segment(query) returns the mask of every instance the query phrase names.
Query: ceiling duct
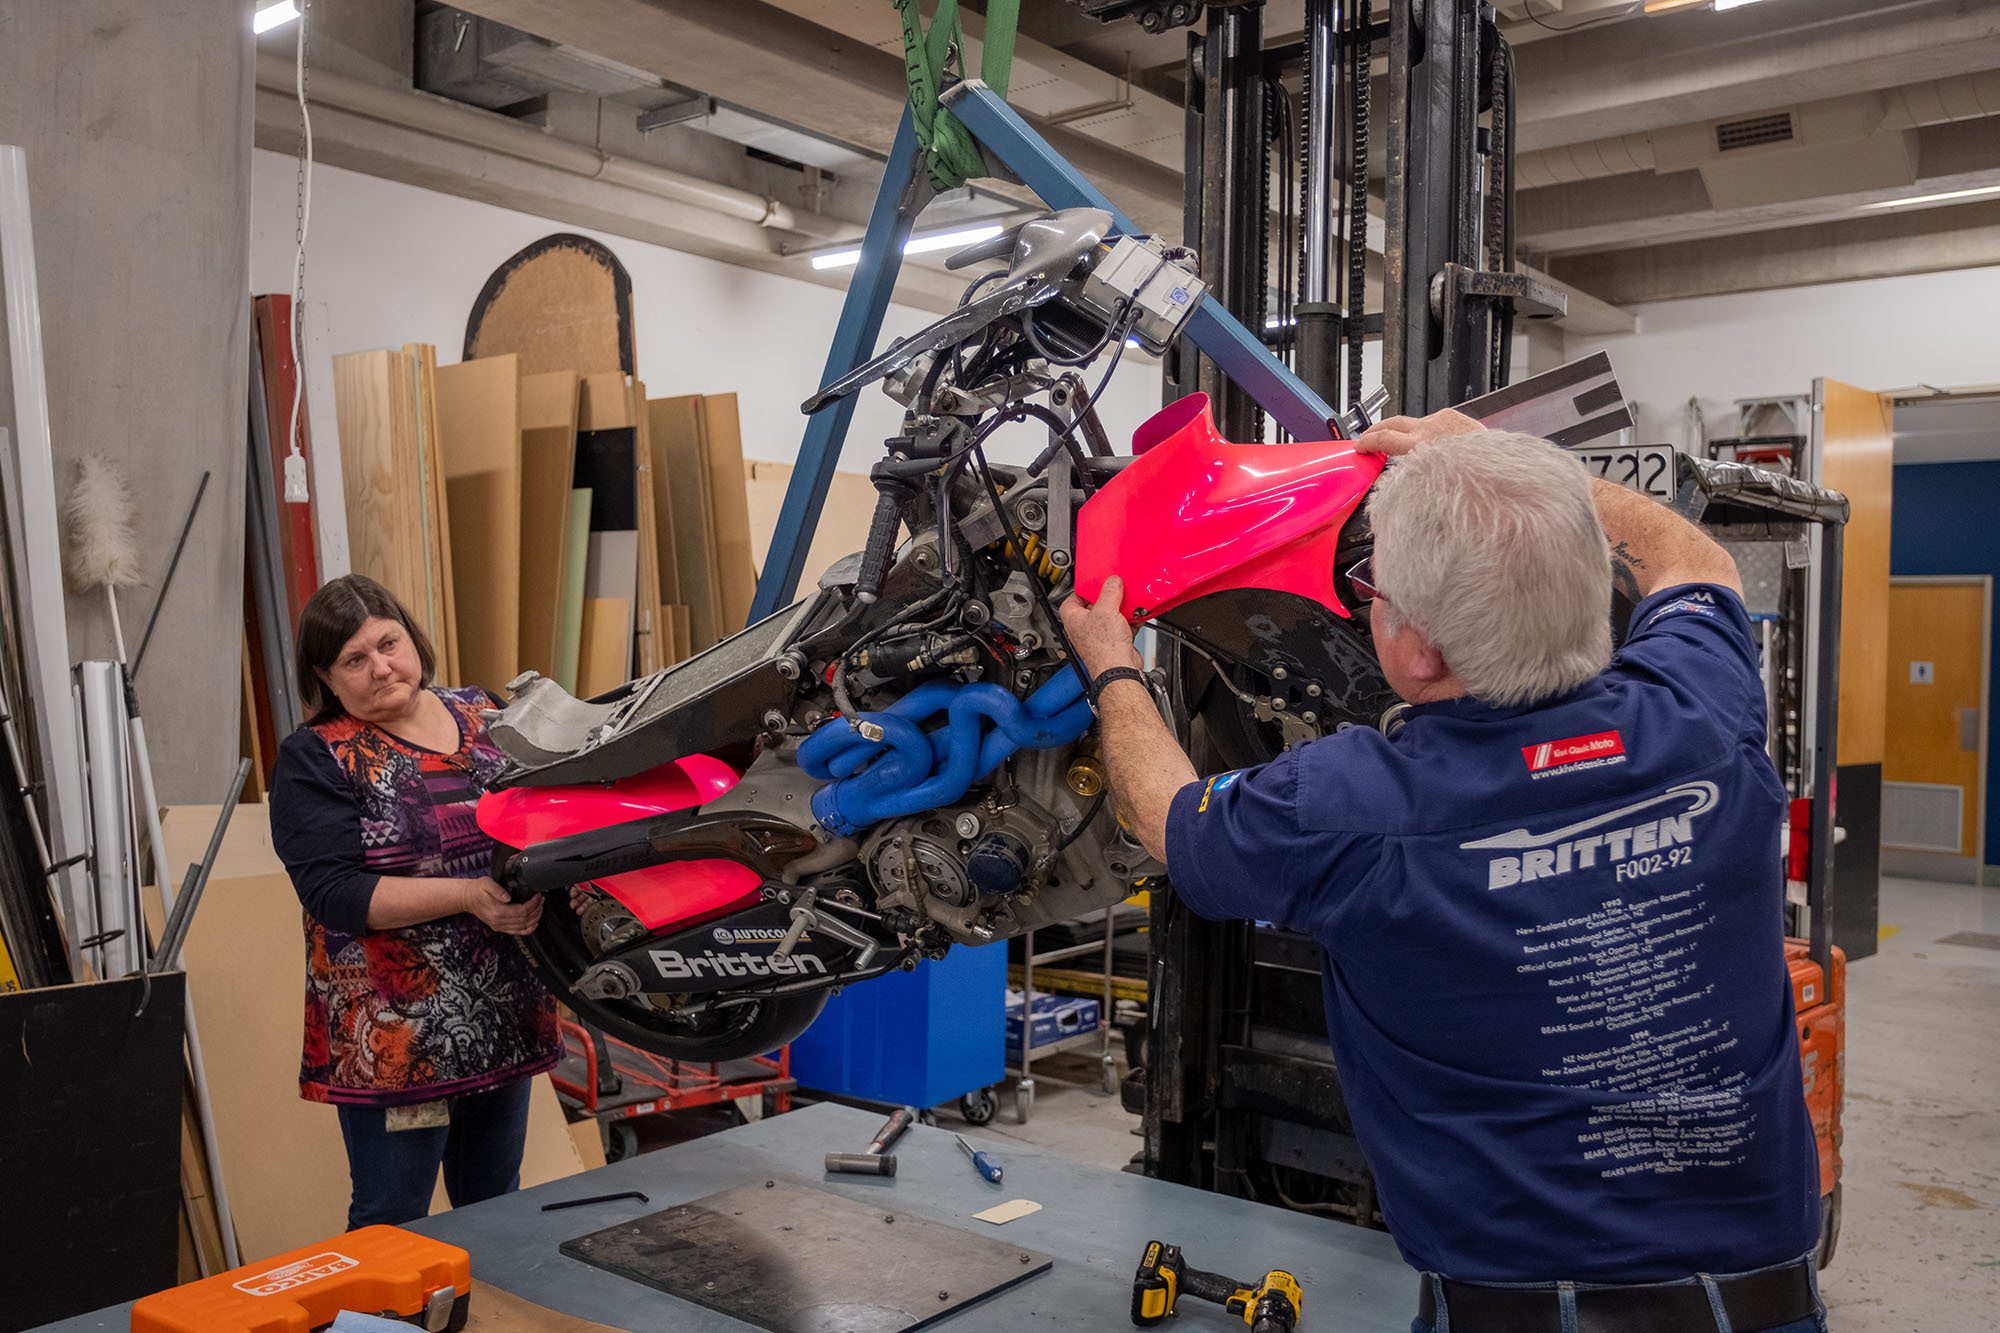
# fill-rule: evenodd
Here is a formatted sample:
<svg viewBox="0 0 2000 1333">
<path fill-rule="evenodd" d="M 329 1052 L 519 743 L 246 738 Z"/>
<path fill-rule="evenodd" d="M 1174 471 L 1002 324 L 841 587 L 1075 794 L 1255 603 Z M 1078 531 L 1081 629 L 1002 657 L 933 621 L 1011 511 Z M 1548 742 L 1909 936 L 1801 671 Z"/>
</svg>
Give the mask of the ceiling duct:
<svg viewBox="0 0 2000 1333">
<path fill-rule="evenodd" d="M 1635 172 L 1676 170 L 1699 165 L 1695 158 L 1774 144 L 1800 143 L 1814 137 L 1809 131 L 1813 122 L 1842 121 L 1840 129 L 1817 137 L 1856 137 L 2000 115 L 2000 68 L 1840 98 L 1703 125 L 1624 135 L 1522 153 L 1517 162 L 1518 187 L 1532 189 Z M 1784 123 L 1786 132 L 1774 138 L 1736 138 L 1768 123 Z"/>
<path fill-rule="evenodd" d="M 1716 123 L 1714 127 L 1717 152 L 1727 152 L 1751 147 L 1792 141 L 1795 137 L 1793 119 L 1789 110 L 1774 113 Z"/>
</svg>

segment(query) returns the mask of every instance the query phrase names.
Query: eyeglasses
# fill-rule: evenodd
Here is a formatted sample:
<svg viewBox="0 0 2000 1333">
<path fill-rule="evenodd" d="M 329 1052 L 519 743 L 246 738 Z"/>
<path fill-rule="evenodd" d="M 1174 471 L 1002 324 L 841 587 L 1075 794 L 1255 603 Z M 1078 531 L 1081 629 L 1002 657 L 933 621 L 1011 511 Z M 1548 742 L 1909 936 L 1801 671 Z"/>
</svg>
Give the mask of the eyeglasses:
<svg viewBox="0 0 2000 1333">
<path fill-rule="evenodd" d="M 1357 603 L 1366 604 L 1379 599 L 1381 595 L 1375 581 L 1371 555 L 1358 562 L 1346 572 L 1346 578 L 1356 596 Z"/>
</svg>

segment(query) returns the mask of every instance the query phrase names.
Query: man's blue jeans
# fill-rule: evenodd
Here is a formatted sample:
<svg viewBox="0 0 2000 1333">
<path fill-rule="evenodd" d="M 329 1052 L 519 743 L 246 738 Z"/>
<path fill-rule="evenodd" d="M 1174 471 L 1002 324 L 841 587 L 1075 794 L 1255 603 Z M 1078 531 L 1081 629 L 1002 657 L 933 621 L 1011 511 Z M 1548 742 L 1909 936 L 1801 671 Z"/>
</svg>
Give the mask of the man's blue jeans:
<svg viewBox="0 0 2000 1333">
<path fill-rule="evenodd" d="M 1812 1280 L 1815 1302 L 1820 1304 L 1820 1313 L 1812 1317 L 1780 1326 L 1757 1329 L 1733 1329 L 1719 1316 L 1714 1324 L 1688 1330 L 1688 1333 L 1828 1333 L 1823 1304 L 1818 1301 L 1816 1269 L 1808 1256 L 1808 1273 Z M 1419 1318 L 1412 1320 L 1411 1333 L 1439 1333 L 1439 1327 L 1452 1327 L 1439 1290 L 1440 1310 L 1448 1317 L 1439 1319 L 1437 1327 Z M 1573 1313 L 1564 1319 L 1560 1333 L 1570 1333 L 1574 1326 Z M 1720 1298 L 1710 1287 L 1710 1298 L 1716 1310 L 1721 1311 Z M 1712 1275 L 1717 1279 L 1726 1279 L 1740 1274 Z M 1528 1285 L 1552 1288 L 1558 1284 L 1550 1283 Z"/>
<path fill-rule="evenodd" d="M 1796 1323 L 1789 1323 L 1777 1329 L 1758 1329 L 1757 1333 L 1826 1333 L 1826 1315 L 1815 1315 L 1810 1319 L 1801 1319 Z M 1411 1319 L 1410 1324 L 1410 1333 L 1437 1333 L 1435 1329 L 1420 1319 Z M 1736 1333 L 1753 1333 L 1748 1329 L 1736 1329 Z"/>
<path fill-rule="evenodd" d="M 433 1128 L 388 1130 L 383 1107 L 339 1105 L 337 1109 L 349 1160 L 352 1194 L 348 1217 L 349 1230 L 376 1224 L 399 1224 L 426 1217 L 441 1165 L 449 1201 L 455 1208 L 518 1189 L 532 1080 L 522 1079 L 487 1091 L 448 1099 L 450 1124 Z"/>
</svg>

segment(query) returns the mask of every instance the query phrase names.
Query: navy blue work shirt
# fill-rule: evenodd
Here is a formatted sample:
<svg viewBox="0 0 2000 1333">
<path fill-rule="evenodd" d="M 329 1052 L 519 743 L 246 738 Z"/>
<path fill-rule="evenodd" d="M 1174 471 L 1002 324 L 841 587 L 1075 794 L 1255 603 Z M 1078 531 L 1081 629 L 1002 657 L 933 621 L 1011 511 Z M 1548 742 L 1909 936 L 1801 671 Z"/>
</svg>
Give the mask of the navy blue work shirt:
<svg viewBox="0 0 2000 1333">
<path fill-rule="evenodd" d="M 1737 595 L 1717 586 L 1687 585 L 1657 592 L 1636 607 L 1629 636 L 1603 674 L 1551 703 L 1502 709 L 1465 697 L 1422 706 L 1393 738 L 1360 726 L 1301 746 L 1264 765 L 1191 784 L 1174 797 L 1166 834 L 1172 887 L 1204 917 L 1267 920 L 1311 935 L 1324 948 L 1328 1031 L 1357 1135 L 1378 1182 L 1382 1210 L 1405 1259 L 1418 1269 L 1473 1282 L 1639 1282 L 1754 1268 L 1804 1255 L 1818 1237 L 1817 1155 L 1803 1088 L 1783 939 L 1781 837 L 1787 798 L 1765 753 L 1765 708 L 1749 621 Z"/>
</svg>

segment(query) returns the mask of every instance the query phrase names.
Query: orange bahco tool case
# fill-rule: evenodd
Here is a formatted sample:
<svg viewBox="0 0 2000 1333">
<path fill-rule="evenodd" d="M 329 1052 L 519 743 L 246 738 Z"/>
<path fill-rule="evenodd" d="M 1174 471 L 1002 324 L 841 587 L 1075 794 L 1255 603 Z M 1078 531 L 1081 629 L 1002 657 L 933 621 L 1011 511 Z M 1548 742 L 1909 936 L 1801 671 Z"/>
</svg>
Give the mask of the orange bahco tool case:
<svg viewBox="0 0 2000 1333">
<path fill-rule="evenodd" d="M 332 1323 L 341 1311 L 352 1311 L 397 1319 L 433 1333 L 454 1333 L 467 1325 L 471 1275 L 468 1252 L 396 1227 L 372 1226 L 143 1298 L 133 1307 L 131 1333 L 311 1333 Z"/>
<path fill-rule="evenodd" d="M 1785 949 L 1793 988 L 1805 1094 L 1819 1152 L 1821 1196 L 1831 1196 L 1840 1178 L 1844 1080 L 1845 953 L 1837 947 L 1831 950 L 1831 976 L 1823 976 L 1821 967 L 1810 958 L 1806 941 L 1788 938 Z"/>
</svg>

